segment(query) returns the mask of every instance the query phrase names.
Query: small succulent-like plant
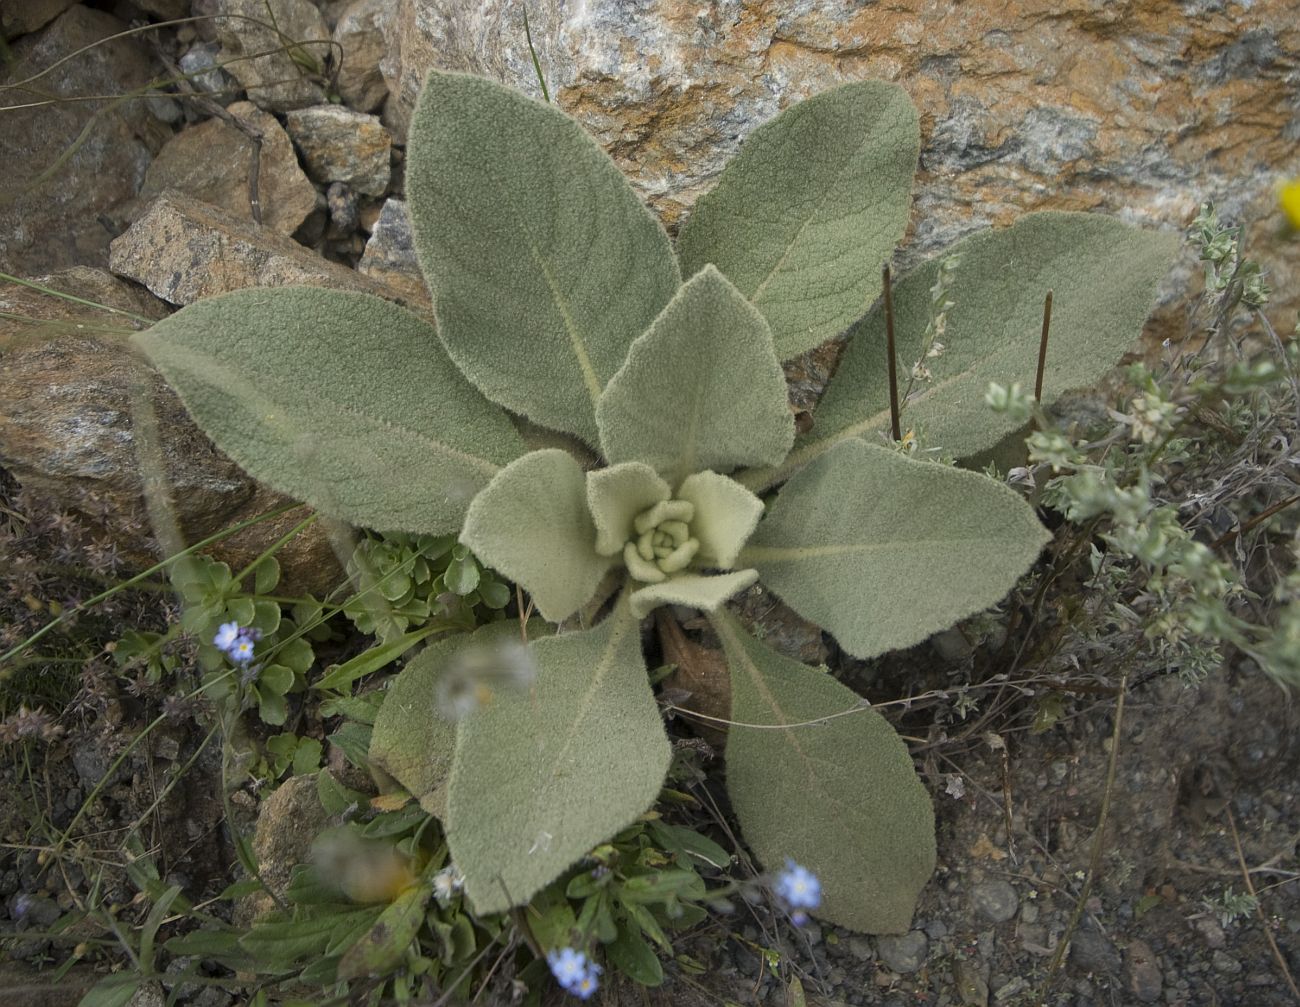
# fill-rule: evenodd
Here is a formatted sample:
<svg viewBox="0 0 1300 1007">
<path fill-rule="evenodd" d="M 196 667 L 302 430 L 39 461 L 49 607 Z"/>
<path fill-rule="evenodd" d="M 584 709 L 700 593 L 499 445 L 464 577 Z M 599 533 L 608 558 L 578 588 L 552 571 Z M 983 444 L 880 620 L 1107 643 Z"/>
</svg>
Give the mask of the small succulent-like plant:
<svg viewBox="0 0 1300 1007">
<path fill-rule="evenodd" d="M 748 632 L 724 604 L 758 580 L 860 659 L 912 644 L 998 601 L 1033 562 L 1048 537 L 1028 505 L 1006 487 L 976 472 L 913 460 L 877 442 L 890 424 L 884 312 L 870 311 L 880 271 L 905 229 L 920 141 L 916 111 L 898 86 L 851 82 L 793 106 L 753 133 L 672 243 L 607 155 L 566 115 L 484 79 L 435 71 L 427 81 L 409 129 L 407 188 L 418 253 L 433 296 L 436 325 L 374 297 L 315 289 L 244 290 L 190 305 L 136 338 L 217 443 L 252 474 L 334 516 L 375 530 L 458 536 L 463 545 L 525 589 L 547 621 L 599 620 L 529 642 L 531 689 L 501 689 L 455 722 L 440 717 L 433 697 L 463 643 L 442 640 L 415 658 L 392 687 L 375 726 L 370 755 L 440 816 L 473 909 L 486 914 L 521 904 L 646 810 L 661 789 L 671 753 L 643 660 L 638 620 L 667 603 L 706 611 L 725 647 L 733 691 L 726 782 L 747 842 L 769 869 L 793 858 L 821 880 L 820 918 L 869 932 L 903 931 L 934 864 L 933 812 L 904 745 L 886 721 L 830 675 L 780 655 Z M 924 362 L 904 406 L 909 424 L 958 457 L 972 457 L 1024 432 L 983 402 L 990 380 L 1033 387 L 1043 293 L 1055 292 L 1046 398 L 1093 381 L 1134 341 L 1177 240 L 1094 215 L 1043 212 L 960 243 L 960 266 L 923 265 L 892 289 L 900 360 Z M 780 363 L 848 331 L 848 348 L 807 432 L 796 434 Z M 509 412 L 568 436 L 572 444 L 529 450 Z M 602 585 L 618 593 L 610 612 L 598 617 Z M 473 647 L 509 629 L 501 623 L 474 634 Z"/>
</svg>

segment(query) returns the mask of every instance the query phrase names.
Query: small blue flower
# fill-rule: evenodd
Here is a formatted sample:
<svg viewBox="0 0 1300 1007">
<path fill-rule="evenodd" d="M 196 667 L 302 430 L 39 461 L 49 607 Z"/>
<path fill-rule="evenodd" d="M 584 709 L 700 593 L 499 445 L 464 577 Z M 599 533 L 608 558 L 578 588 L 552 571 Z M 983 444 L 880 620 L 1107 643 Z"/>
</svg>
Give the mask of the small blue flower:
<svg viewBox="0 0 1300 1007">
<path fill-rule="evenodd" d="M 584 953 L 568 947 L 548 952 L 547 961 L 553 976 L 559 985 L 572 995 L 584 1000 L 588 999 L 598 988 L 598 977 L 603 970 L 599 965 L 589 961 Z"/>
<path fill-rule="evenodd" d="M 230 622 L 221 624 L 213 640 L 213 644 L 220 650 L 227 652 L 237 643 L 242 629 L 237 622 Z"/>
<path fill-rule="evenodd" d="M 245 664 L 249 663 L 253 658 L 254 642 L 251 636 L 241 636 L 227 651 L 229 658 L 236 663 Z"/>
<path fill-rule="evenodd" d="M 792 921 L 799 925 L 806 923 L 809 917 L 804 910 L 815 909 L 821 904 L 821 885 L 815 874 L 787 858 L 785 870 L 778 875 L 774 887 L 774 892 L 791 912 Z"/>
</svg>

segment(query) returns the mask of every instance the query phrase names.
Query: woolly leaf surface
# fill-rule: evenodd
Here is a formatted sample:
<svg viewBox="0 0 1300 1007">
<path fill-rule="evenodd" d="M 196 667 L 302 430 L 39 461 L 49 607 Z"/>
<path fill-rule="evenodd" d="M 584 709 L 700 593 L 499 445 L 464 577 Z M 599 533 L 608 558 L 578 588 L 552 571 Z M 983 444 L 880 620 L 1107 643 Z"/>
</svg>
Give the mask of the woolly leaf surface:
<svg viewBox="0 0 1300 1007">
<path fill-rule="evenodd" d="M 689 276 L 713 262 L 763 313 L 772 327 L 777 354 L 783 360 L 818 345 L 849 327 L 877 297 L 880 269 L 903 235 L 908 220 L 911 187 L 921 146 L 917 113 L 903 88 L 877 80 L 841 85 L 793 105 L 753 132 L 721 175 L 715 188 L 698 201 L 678 240 L 683 275 Z"/>
<path fill-rule="evenodd" d="M 587 477 L 587 499 L 597 532 L 596 551 L 603 556 L 620 556 L 625 543 L 635 535 L 634 520 L 639 514 L 671 496 L 671 488 L 650 466 L 637 462 L 628 462 L 591 471 Z"/>
<path fill-rule="evenodd" d="M 763 582 L 797 612 L 832 633 L 847 652 L 862 659 L 921 642 L 930 635 L 999 601 L 1033 563 L 1049 537 L 1032 510 L 1015 492 L 979 473 L 909 459 L 891 450 L 853 439 L 835 446 L 796 474 L 780 491 L 748 545 L 741 551 L 739 563 L 757 568 Z"/>
<path fill-rule="evenodd" d="M 506 464 L 524 450 L 507 416 L 469 384 L 447 357 L 431 327 L 410 313 L 370 295 L 313 288 L 289 288 L 240 290 L 195 302 L 133 337 L 180 396 L 190 414 L 219 447 L 255 478 L 332 516 L 378 530 L 445 534 L 458 529 L 471 498 Z"/>
<path fill-rule="evenodd" d="M 909 927 L 917 897 L 934 870 L 936 852 L 932 806 L 905 746 L 888 722 L 830 675 L 780 655 L 746 633 L 733 618 L 724 613 L 712 618 L 725 647 L 732 687 L 731 725 L 726 744 L 727 788 L 745 840 L 768 871 L 780 870 L 787 856 L 815 873 L 821 882 L 822 905 L 811 914 L 832 923 L 867 933 L 904 933 Z"/>
<path fill-rule="evenodd" d="M 638 623 L 621 600 L 613 613 L 596 628 L 543 639 L 530 645 L 538 665 L 537 683 L 530 693 L 502 694 L 460 722 L 450 787 L 447 833 L 452 859 L 466 876 L 466 890 L 478 914 L 498 912 L 527 902 L 534 894 L 597 845 L 631 823 L 655 801 L 672 756 L 642 659 Z"/>
<path fill-rule="evenodd" d="M 368 757 L 416 797 L 425 811 L 441 818 L 445 815 L 447 784 L 454 754 L 456 723 L 442 714 L 436 705 L 437 681 L 464 646 L 509 642 L 519 640 L 519 624 L 512 620 L 483 626 L 472 635 L 458 634 L 432 643 L 411 660 L 390 685 L 375 721 Z M 527 626 L 530 639 L 550 631 L 542 620 L 531 620 Z"/>
<path fill-rule="evenodd" d="M 926 442 L 966 457 L 993 447 L 1016 427 L 1007 417 L 992 412 L 983 401 L 990 381 L 1034 389 L 1044 298 L 1049 290 L 1054 291 L 1042 400 L 1048 404 L 1064 391 L 1094 384 L 1133 346 L 1154 303 L 1157 285 L 1168 270 L 1179 241 L 1176 234 L 1136 229 L 1108 216 L 1044 211 L 1026 216 L 1009 228 L 980 232 L 950 249 L 961 256 L 948 297 L 956 304 L 949 313 L 943 355 L 927 361 L 934 380 L 916 384 L 902 414 L 903 428 L 923 428 Z M 761 485 L 770 485 L 840 440 L 887 429 L 890 423 L 883 309 L 878 306 L 854 329 L 837 371 L 815 411 L 813 428 L 798 439 L 792 455 L 777 472 L 762 474 Z M 899 374 L 905 375 L 920 356 L 933 285 L 942 257 L 937 257 L 895 284 L 893 294 Z"/>
<path fill-rule="evenodd" d="M 788 407 L 786 381 L 774 351 L 770 330 L 759 312 L 712 266 L 707 266 L 684 285 L 647 331 L 632 344 L 626 361 L 605 390 L 596 409 L 602 448 L 610 463 L 637 461 L 651 465 L 672 485 L 702 468 L 725 472 L 743 465 L 773 465 L 784 459 L 794 439 L 793 418 Z"/>
<path fill-rule="evenodd" d="M 755 570 L 747 569 L 721 574 L 684 573 L 657 584 L 652 584 L 635 591 L 631 596 L 630 602 L 633 613 L 637 618 L 642 618 L 655 608 L 665 604 L 676 604 L 711 612 L 716 610 L 732 597 L 758 581 L 758 574 Z"/>
<path fill-rule="evenodd" d="M 415 109 L 409 131 L 407 185 L 417 253 L 432 293 L 440 335 L 453 359 L 489 398 L 546 426 L 572 433 L 596 445 L 595 402 L 623 361 L 629 347 L 670 299 L 681 280 L 668 238 L 610 159 L 576 122 L 555 109 L 484 78 L 435 71 L 429 75 Z"/>
<path fill-rule="evenodd" d="M 691 525 L 691 534 L 701 542 L 699 561 L 725 570 L 733 567 L 740 549 L 755 529 L 764 508 L 761 500 L 734 480 L 710 471 L 688 475 L 679 488 L 677 497 L 695 505 L 695 515 Z"/>
<path fill-rule="evenodd" d="M 500 471 L 470 505 L 460 538 L 480 559 L 529 591 L 539 612 L 550 622 L 561 622 L 591 598 L 612 561 L 595 553 L 597 532 L 587 505 L 585 473 L 569 453 L 559 449 L 547 449 L 527 454 Z"/>
</svg>

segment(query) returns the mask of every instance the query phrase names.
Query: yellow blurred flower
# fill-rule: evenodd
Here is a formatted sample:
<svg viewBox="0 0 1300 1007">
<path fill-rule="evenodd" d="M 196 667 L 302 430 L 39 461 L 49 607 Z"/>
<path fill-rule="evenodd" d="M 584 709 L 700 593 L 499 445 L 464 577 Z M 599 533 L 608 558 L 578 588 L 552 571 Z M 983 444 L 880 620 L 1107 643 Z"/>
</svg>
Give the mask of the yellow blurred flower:
<svg viewBox="0 0 1300 1007">
<path fill-rule="evenodd" d="M 1300 230 L 1300 178 L 1296 178 L 1285 184 L 1279 192 L 1279 201 L 1283 211 L 1293 228 Z"/>
</svg>

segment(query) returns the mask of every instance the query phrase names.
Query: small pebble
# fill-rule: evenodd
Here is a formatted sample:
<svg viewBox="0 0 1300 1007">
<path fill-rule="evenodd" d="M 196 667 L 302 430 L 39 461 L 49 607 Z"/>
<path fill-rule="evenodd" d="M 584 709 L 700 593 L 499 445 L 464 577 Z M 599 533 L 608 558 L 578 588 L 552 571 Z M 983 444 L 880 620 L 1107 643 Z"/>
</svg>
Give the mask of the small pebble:
<svg viewBox="0 0 1300 1007">
<path fill-rule="evenodd" d="M 1019 898 L 1013 886 L 1005 880 L 996 880 L 979 883 L 973 889 L 971 895 L 972 905 L 976 913 L 993 923 L 1003 923 L 1014 917 L 1019 906 Z"/>
<path fill-rule="evenodd" d="M 924 964 L 928 949 L 928 942 L 925 934 L 917 929 L 900 936 L 889 935 L 878 937 L 877 943 L 880 959 L 894 972 L 904 974 L 915 972 Z"/>
</svg>

